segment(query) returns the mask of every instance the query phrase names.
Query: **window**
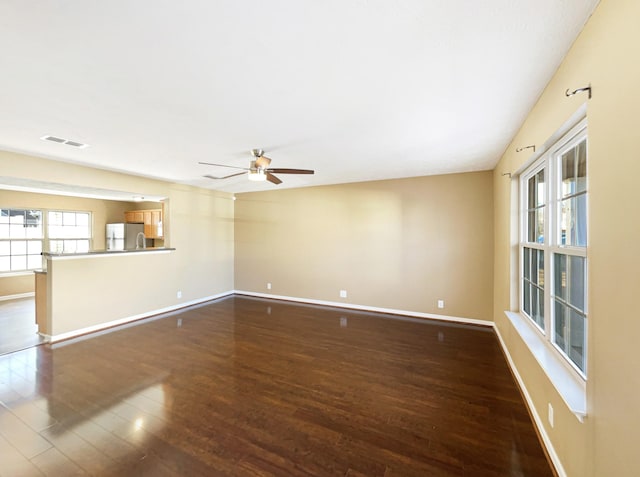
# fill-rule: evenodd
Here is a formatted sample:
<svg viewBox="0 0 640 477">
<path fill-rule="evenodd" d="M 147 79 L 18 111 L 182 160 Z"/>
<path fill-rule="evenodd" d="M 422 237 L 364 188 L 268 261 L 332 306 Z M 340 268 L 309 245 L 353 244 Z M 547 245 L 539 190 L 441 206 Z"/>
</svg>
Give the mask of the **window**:
<svg viewBox="0 0 640 477">
<path fill-rule="evenodd" d="M 582 377 L 586 377 L 587 291 L 587 140 L 586 119 L 554 145 L 520 176 L 521 203 L 520 264 L 520 288 L 521 312 L 529 318 L 544 337 Z"/>
<path fill-rule="evenodd" d="M 80 253 L 89 251 L 91 238 L 90 213 L 84 212 L 48 211 L 47 216 L 47 230 L 49 251 L 57 253 Z"/>
<path fill-rule="evenodd" d="M 6 208 L 0 210 L 0 273 L 15 272 L 21 272 L 43 268 L 41 252 L 46 251 L 57 253 L 75 253 L 88 252 L 90 248 L 91 232 L 91 214 L 86 212 L 50 211 Z"/>
<path fill-rule="evenodd" d="M 43 216 L 42 210 L 9 209 L 0 209 L 0 273 L 7 272 L 23 271 L 42 268 L 43 226 L 42 222 Z"/>
</svg>

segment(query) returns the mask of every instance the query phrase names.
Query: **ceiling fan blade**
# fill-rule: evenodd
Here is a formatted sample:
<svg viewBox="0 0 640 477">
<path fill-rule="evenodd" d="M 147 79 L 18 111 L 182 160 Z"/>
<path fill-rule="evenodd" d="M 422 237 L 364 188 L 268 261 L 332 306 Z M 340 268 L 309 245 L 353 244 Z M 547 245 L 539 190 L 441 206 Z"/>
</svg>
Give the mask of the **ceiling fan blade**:
<svg viewBox="0 0 640 477">
<path fill-rule="evenodd" d="M 314 174 L 314 170 L 301 169 L 281 168 L 268 168 L 270 169 L 266 169 L 266 172 L 278 173 L 283 174 Z"/>
<path fill-rule="evenodd" d="M 260 168 L 264 168 L 268 167 L 271 162 L 271 159 L 265 156 L 260 156 L 256 158 L 255 162 L 256 166 Z"/>
<path fill-rule="evenodd" d="M 240 173 L 236 173 L 229 175 L 221 177 L 218 177 L 210 175 L 206 175 L 202 176 L 211 179 L 219 180 L 220 179 L 226 179 L 232 177 L 243 175 L 247 174 L 244 172 L 238 172 Z"/>
<path fill-rule="evenodd" d="M 277 185 L 283 182 L 281 180 L 269 172 L 265 172 L 267 180 L 272 183 Z"/>
<path fill-rule="evenodd" d="M 204 162 L 198 162 L 199 164 L 206 165 L 222 167 L 232 168 L 244 170 L 246 171 L 249 170 L 248 168 L 233 166 L 221 164 L 212 163 Z"/>
</svg>

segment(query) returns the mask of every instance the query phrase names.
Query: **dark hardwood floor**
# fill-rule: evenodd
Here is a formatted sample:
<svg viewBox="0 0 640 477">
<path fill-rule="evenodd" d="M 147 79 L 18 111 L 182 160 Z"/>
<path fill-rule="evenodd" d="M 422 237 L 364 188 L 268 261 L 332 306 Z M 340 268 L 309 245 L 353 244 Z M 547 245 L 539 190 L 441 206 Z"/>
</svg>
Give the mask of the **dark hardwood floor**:
<svg viewBox="0 0 640 477">
<path fill-rule="evenodd" d="M 553 476 L 526 409 L 493 333 L 490 329 L 425 321 L 404 321 L 374 314 L 235 296 L 101 335 L 52 347 L 44 345 L 0 357 L 0 475 L 195 476 L 533 476 Z"/>
</svg>

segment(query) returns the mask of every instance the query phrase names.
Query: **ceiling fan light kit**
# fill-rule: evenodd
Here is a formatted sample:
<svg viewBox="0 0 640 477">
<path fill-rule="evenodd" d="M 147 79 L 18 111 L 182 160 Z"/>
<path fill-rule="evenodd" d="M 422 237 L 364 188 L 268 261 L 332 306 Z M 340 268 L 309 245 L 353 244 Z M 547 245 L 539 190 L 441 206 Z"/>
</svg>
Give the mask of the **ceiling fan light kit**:
<svg viewBox="0 0 640 477">
<path fill-rule="evenodd" d="M 263 170 L 259 169 L 255 170 L 249 170 L 248 173 L 248 178 L 250 181 L 254 181 L 258 182 L 260 181 L 264 181 L 268 178 L 267 177 Z"/>
<path fill-rule="evenodd" d="M 283 182 L 272 173 L 285 174 L 314 174 L 314 170 L 304 169 L 278 168 L 268 168 L 272 160 L 262 154 L 265 152 L 261 149 L 254 149 L 250 152 L 254 158 L 251 162 L 249 168 L 204 162 L 198 164 L 239 169 L 247 171 L 247 176 L 250 181 L 258 182 L 267 181 L 277 185 Z M 241 172 L 221 177 L 210 175 L 205 175 L 206 178 L 217 180 L 238 176 L 244 174 Z"/>
</svg>

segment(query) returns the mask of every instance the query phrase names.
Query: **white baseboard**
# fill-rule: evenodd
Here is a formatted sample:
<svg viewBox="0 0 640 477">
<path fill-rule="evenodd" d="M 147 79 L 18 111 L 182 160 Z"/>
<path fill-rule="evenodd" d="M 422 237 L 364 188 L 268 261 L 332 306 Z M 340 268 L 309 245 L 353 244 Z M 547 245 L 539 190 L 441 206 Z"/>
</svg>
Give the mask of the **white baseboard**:
<svg viewBox="0 0 640 477">
<path fill-rule="evenodd" d="M 543 441 L 545 447 L 559 477 L 568 477 L 548 435 L 543 425 L 543 422 L 521 377 L 497 326 L 493 326 L 503 351 L 507 359 L 507 361 L 525 399 L 528 407 L 534 420 L 534 423 Z"/>
<path fill-rule="evenodd" d="M 4 301 L 16 299 L 26 298 L 31 297 L 35 297 L 35 292 L 26 292 L 28 293 L 24 293 L 11 295 L 0 296 L 0 301 Z"/>
<path fill-rule="evenodd" d="M 233 290 L 234 294 L 289 301 L 318 305 L 329 306 L 371 312 L 383 313 L 393 315 L 399 315 L 425 319 L 437 320 L 493 327 L 494 325 L 492 321 L 427 313 L 370 306 L 348 303 L 312 299 L 261 293 L 241 290 Z"/>
<path fill-rule="evenodd" d="M 102 331 L 117 326 L 125 325 L 139 320 L 159 315 L 163 315 L 187 307 L 196 305 L 224 297 L 234 294 L 233 290 L 186 302 L 181 303 L 167 307 L 150 311 L 143 313 L 87 327 L 56 335 L 49 336 L 48 338 L 51 343 L 55 343 L 64 340 L 68 340 L 92 333 L 91 337 L 96 336 L 96 332 Z M 164 316 L 158 316 L 159 319 Z"/>
</svg>

